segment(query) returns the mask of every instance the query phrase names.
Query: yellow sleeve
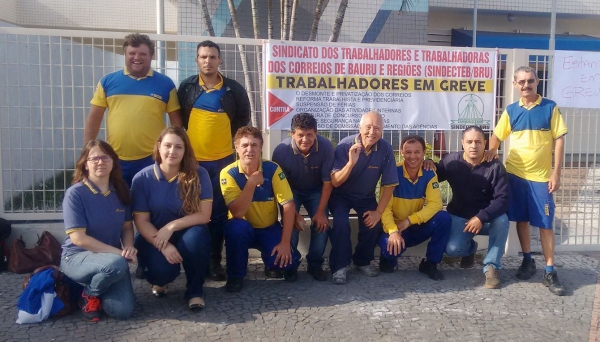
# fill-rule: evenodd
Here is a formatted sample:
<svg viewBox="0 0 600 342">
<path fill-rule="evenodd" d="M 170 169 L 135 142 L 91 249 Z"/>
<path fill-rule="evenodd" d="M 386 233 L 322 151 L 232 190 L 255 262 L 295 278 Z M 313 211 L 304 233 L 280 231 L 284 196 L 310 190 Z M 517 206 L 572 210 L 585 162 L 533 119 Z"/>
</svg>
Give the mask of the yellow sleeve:
<svg viewBox="0 0 600 342">
<path fill-rule="evenodd" d="M 100 82 L 99 82 L 97 86 L 96 90 L 92 99 L 90 102 L 93 105 L 106 108 L 108 107 L 105 91 L 102 86 Z"/>
<path fill-rule="evenodd" d="M 227 172 L 231 168 L 227 167 L 222 169 L 220 173 L 220 185 L 221 189 L 226 205 L 228 205 L 232 202 L 239 197 L 242 191 L 233 177 Z"/>
<path fill-rule="evenodd" d="M 290 187 L 285 175 L 281 168 L 278 166 L 272 178 L 273 190 L 277 201 L 281 206 L 293 200 L 293 194 Z"/>
<path fill-rule="evenodd" d="M 496 137 L 501 141 L 504 141 L 510 134 L 512 130 L 511 126 L 510 125 L 510 119 L 508 114 L 506 110 L 504 110 L 504 111 L 495 127 L 493 132 Z"/>
<path fill-rule="evenodd" d="M 173 88 L 170 92 L 169 96 L 169 100 L 166 106 L 166 112 L 169 113 L 181 109 L 180 105 L 178 101 L 177 92 L 176 88 Z"/>
<path fill-rule="evenodd" d="M 554 139 L 556 139 L 566 134 L 567 134 L 568 131 L 562 115 L 558 107 L 559 106 L 555 106 L 553 110 L 553 112 L 551 120 L 551 130 L 553 138 Z"/>
<path fill-rule="evenodd" d="M 428 183 L 426 189 L 425 197 L 425 201 L 422 209 L 408 216 L 411 224 L 422 224 L 428 221 L 438 212 L 443 209 L 443 205 L 437 175 L 435 175 Z"/>
<path fill-rule="evenodd" d="M 388 203 L 381 217 L 384 232 L 388 234 L 389 234 L 398 230 L 397 226 L 395 222 L 392 209 L 395 198 L 393 195 L 392 197 Z"/>
</svg>

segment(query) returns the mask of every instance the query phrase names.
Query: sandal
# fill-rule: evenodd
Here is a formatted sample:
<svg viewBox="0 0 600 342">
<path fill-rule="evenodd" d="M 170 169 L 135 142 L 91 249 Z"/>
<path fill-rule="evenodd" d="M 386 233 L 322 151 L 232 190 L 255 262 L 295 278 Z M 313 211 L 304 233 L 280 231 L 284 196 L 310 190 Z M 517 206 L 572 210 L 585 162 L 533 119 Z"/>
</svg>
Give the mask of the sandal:
<svg viewBox="0 0 600 342">
<path fill-rule="evenodd" d="M 190 299 L 189 298 L 188 305 L 189 309 L 193 312 L 198 312 L 204 308 L 205 306 L 205 302 L 203 298 L 201 297 L 194 297 Z"/>
<path fill-rule="evenodd" d="M 168 286 L 166 285 L 164 286 L 152 285 L 151 290 L 152 290 L 152 294 L 157 298 L 161 298 L 165 297 L 168 291 Z"/>
</svg>

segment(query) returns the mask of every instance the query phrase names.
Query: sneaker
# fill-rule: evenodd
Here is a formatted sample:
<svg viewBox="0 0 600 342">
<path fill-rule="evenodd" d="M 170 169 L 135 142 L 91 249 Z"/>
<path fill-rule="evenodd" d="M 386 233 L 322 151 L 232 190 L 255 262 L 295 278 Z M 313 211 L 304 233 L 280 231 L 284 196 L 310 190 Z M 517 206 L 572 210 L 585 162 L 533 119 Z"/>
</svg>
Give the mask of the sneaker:
<svg viewBox="0 0 600 342">
<path fill-rule="evenodd" d="M 544 276 L 543 277 L 543 285 L 544 285 L 554 294 L 560 296 L 564 295 L 565 290 L 558 278 L 556 270 L 552 272 L 545 272 Z"/>
<path fill-rule="evenodd" d="M 220 262 L 211 262 L 210 266 L 209 267 L 209 271 L 208 275 L 211 280 L 216 281 L 222 281 L 226 280 L 226 274 Z"/>
<path fill-rule="evenodd" d="M 490 289 L 495 289 L 499 287 L 500 281 L 498 277 L 497 270 L 491 265 L 489 265 L 487 270 L 485 273 L 485 278 L 486 278 L 484 287 Z"/>
<path fill-rule="evenodd" d="M 146 272 L 145 267 L 138 264 L 136 269 L 135 272 L 135 277 L 138 279 L 146 279 Z"/>
<path fill-rule="evenodd" d="M 466 269 L 471 268 L 474 266 L 475 262 L 475 255 L 477 251 L 478 247 L 478 245 L 476 241 L 474 241 L 475 246 L 475 250 L 471 255 L 464 257 L 462 257 L 460 264 L 460 268 Z"/>
<path fill-rule="evenodd" d="M 358 266 L 356 267 L 361 273 L 368 277 L 372 277 L 377 276 L 379 272 L 378 272 L 376 268 L 369 264 L 370 265 Z"/>
<path fill-rule="evenodd" d="M 347 267 L 342 267 L 342 268 L 338 270 L 334 273 L 333 272 L 332 281 L 335 284 L 346 284 L 347 278 Z"/>
<path fill-rule="evenodd" d="M 243 279 L 242 279 L 231 278 L 227 280 L 225 287 L 226 291 L 232 293 L 240 292 L 242 290 L 243 286 Z"/>
<path fill-rule="evenodd" d="M 293 282 L 297 281 L 298 276 L 297 275 L 297 269 L 291 269 L 283 272 L 284 278 L 285 281 L 289 282 Z"/>
<path fill-rule="evenodd" d="M 84 319 L 93 322 L 97 322 L 100 320 L 101 310 L 101 302 L 99 297 L 87 295 L 83 292 L 79 301 L 79 305 L 81 309 L 82 315 Z"/>
<path fill-rule="evenodd" d="M 162 298 L 166 297 L 168 291 L 168 287 L 167 285 L 163 286 L 153 285 L 151 287 L 152 294 L 157 298 Z"/>
<path fill-rule="evenodd" d="M 319 267 L 308 267 L 307 272 L 308 274 L 312 275 L 315 280 L 320 281 L 326 281 L 327 279 L 327 275 L 325 271 L 323 270 L 321 266 L 317 266 Z"/>
<path fill-rule="evenodd" d="M 393 273 L 395 269 L 395 265 L 391 262 L 386 259 L 381 257 L 380 259 L 379 266 L 379 270 L 384 273 Z"/>
<path fill-rule="evenodd" d="M 281 278 L 284 276 L 281 270 L 271 269 L 265 267 L 264 272 L 265 277 L 268 278 L 280 279 Z"/>
<path fill-rule="evenodd" d="M 419 272 L 427 274 L 427 275 L 430 279 L 438 281 L 444 279 L 443 275 L 440 270 L 437 269 L 437 264 L 423 259 L 422 260 L 419 266 Z"/>
<path fill-rule="evenodd" d="M 536 268 L 535 261 L 532 259 L 526 259 L 524 258 L 521 265 L 517 271 L 515 277 L 522 280 L 527 280 L 531 278 L 536 272 Z"/>
</svg>

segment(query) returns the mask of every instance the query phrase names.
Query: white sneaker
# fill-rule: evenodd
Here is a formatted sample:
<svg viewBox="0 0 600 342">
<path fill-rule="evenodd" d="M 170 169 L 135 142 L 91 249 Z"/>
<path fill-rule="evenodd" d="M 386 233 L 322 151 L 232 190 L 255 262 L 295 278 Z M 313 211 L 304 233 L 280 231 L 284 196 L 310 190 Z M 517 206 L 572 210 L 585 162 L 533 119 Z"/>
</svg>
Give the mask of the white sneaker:
<svg viewBox="0 0 600 342">
<path fill-rule="evenodd" d="M 376 268 L 369 264 L 370 265 L 360 266 L 356 266 L 356 267 L 360 272 L 368 277 L 372 277 L 377 276 L 379 272 L 378 271 Z"/>
<path fill-rule="evenodd" d="M 345 284 L 347 280 L 347 267 L 343 267 L 335 272 L 332 277 L 332 280 L 334 284 Z"/>
</svg>

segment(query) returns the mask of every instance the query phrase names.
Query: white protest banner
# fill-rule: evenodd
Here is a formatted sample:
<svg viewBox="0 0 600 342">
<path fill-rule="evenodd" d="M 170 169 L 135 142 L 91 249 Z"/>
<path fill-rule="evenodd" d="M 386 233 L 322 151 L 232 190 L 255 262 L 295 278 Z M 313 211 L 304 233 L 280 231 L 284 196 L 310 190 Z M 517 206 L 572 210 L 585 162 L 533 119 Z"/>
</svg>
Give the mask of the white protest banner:
<svg viewBox="0 0 600 342">
<path fill-rule="evenodd" d="M 579 108 L 600 108 L 600 53 L 596 52 L 576 51 L 555 51 L 554 68 L 552 88 L 552 98 L 560 107 Z"/>
<path fill-rule="evenodd" d="M 495 109 L 496 51 L 488 49 L 451 50 L 432 47 L 325 46 L 312 43 L 288 42 L 265 43 L 265 90 L 266 126 L 272 129 L 289 129 L 292 116 L 297 113 L 306 112 L 313 114 L 317 120 L 319 129 L 356 129 L 361 116 L 371 109 L 377 109 L 384 117 L 385 129 L 437 130 L 444 129 L 462 129 L 475 123 L 485 129 L 491 129 Z"/>
</svg>

